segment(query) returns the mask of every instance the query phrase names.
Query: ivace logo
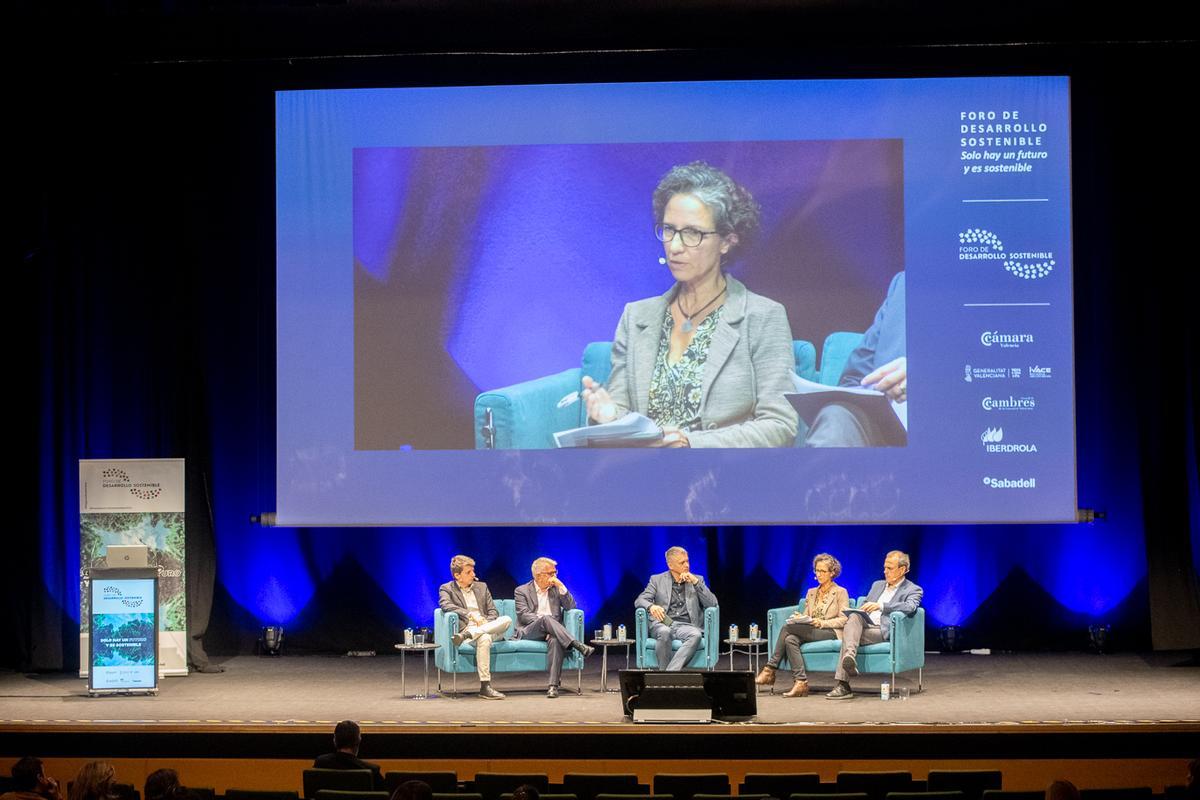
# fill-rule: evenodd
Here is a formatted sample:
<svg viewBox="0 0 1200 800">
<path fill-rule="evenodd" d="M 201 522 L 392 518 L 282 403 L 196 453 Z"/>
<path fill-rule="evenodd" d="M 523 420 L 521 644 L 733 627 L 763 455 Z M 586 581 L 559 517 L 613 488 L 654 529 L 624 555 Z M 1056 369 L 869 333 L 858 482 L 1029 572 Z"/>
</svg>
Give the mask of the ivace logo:
<svg viewBox="0 0 1200 800">
<path fill-rule="evenodd" d="M 1035 280 L 1043 278 L 1052 272 L 1056 264 L 1053 251 L 1019 252 L 1007 253 L 1003 243 L 995 233 L 981 228 L 971 228 L 958 234 L 959 244 L 959 257 L 961 261 L 987 260 L 1002 261 L 1006 271 L 1014 276 L 1027 280 Z"/>
<path fill-rule="evenodd" d="M 985 476 L 982 480 L 985 485 L 993 489 L 1032 489 L 1036 488 L 1036 478 L 996 478 Z"/>
<path fill-rule="evenodd" d="M 1043 367 L 1034 365 L 1028 368 L 1028 373 L 1030 378 L 1048 379 L 1052 377 L 1052 367 Z"/>
<path fill-rule="evenodd" d="M 1019 348 L 1024 344 L 1034 344 L 1034 335 L 1025 333 L 1002 333 L 998 331 L 983 331 L 980 336 L 980 343 L 987 347 L 997 346 L 1001 348 Z"/>
<path fill-rule="evenodd" d="M 1037 444 L 1015 443 L 1004 443 L 1004 432 L 1002 427 L 986 428 L 980 438 L 987 453 L 1034 453 L 1038 452 Z"/>
<path fill-rule="evenodd" d="M 982 399 L 981 403 L 982 407 L 985 411 L 1012 411 L 1031 410 L 1036 408 L 1036 402 L 1035 398 L 1031 396 L 1017 397 L 1011 395 L 1006 398 L 994 398 L 989 396 Z"/>
</svg>

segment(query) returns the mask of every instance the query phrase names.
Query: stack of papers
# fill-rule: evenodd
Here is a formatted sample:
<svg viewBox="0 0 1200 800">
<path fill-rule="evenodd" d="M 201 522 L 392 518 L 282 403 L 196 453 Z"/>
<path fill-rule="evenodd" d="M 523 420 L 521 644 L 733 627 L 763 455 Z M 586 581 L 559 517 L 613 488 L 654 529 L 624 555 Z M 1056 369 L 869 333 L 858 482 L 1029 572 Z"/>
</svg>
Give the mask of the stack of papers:
<svg viewBox="0 0 1200 800">
<path fill-rule="evenodd" d="M 555 433 L 554 438 L 558 448 L 583 447 L 629 447 L 644 446 L 659 440 L 663 434 L 659 426 L 647 417 L 636 412 L 631 412 L 612 422 L 575 428 Z"/>
</svg>

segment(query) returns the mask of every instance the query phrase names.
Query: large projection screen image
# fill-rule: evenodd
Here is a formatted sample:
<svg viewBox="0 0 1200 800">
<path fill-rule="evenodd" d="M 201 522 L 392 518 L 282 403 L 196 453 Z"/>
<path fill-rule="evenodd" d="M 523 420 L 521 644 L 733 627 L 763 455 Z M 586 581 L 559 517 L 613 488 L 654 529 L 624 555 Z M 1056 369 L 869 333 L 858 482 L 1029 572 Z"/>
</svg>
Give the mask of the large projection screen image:
<svg viewBox="0 0 1200 800">
<path fill-rule="evenodd" d="M 1068 84 L 1064 77 L 862 81 L 613 84 L 278 92 L 277 97 L 277 506 L 280 525 L 832 523 L 1068 521 L 1075 515 Z"/>
<path fill-rule="evenodd" d="M 894 140 L 868 141 L 523 146 L 490 148 L 357 149 L 354 155 L 355 302 L 355 445 L 358 450 L 447 449 L 489 446 L 479 432 L 493 410 L 493 447 L 556 447 L 552 431 L 586 424 L 581 403 L 561 400 L 580 387 L 581 375 L 556 375 L 579 364 L 589 343 L 604 343 L 589 371 L 607 373 L 613 364 L 610 350 L 625 304 L 665 294 L 677 283 L 666 260 L 671 250 L 655 237 L 652 195 L 663 177 L 672 173 L 688 185 L 727 176 L 750 194 L 757 223 L 751 239 L 743 235 L 723 269 L 751 292 L 782 305 L 786 318 L 774 341 L 732 319 L 732 300 L 722 295 L 712 306 L 721 315 L 699 333 L 708 346 L 703 372 L 711 377 L 698 417 L 724 394 L 740 407 L 707 421 L 721 429 L 714 443 L 694 434 L 695 446 L 794 446 L 797 424 L 776 421 L 793 413 L 783 394 L 794 391 L 795 341 L 822 344 L 829 334 L 855 327 L 861 336 L 903 263 L 901 142 Z M 625 344 L 630 405 L 649 410 L 649 381 L 638 399 L 639 357 L 653 377 L 666 301 L 647 309 L 648 325 Z M 704 336 L 722 320 L 740 335 L 726 348 Z M 783 360 L 771 375 L 757 347 L 781 343 Z M 903 354 L 903 311 L 899 310 L 895 350 Z M 755 375 L 736 367 L 753 348 Z M 685 264 L 699 249 L 673 243 Z M 509 404 L 540 402 L 543 407 L 512 409 Z"/>
</svg>

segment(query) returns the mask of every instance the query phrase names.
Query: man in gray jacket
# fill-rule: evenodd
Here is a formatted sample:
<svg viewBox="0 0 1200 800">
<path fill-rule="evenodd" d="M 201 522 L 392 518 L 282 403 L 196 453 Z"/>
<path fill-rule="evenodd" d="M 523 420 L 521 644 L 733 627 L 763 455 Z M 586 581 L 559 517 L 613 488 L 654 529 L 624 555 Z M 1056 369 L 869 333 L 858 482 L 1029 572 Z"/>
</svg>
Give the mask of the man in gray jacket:
<svg viewBox="0 0 1200 800">
<path fill-rule="evenodd" d="M 518 627 L 515 635 L 516 639 L 547 641 L 549 674 L 547 697 L 553 699 L 559 696 L 562 664 L 567 651 L 571 649 L 578 651 L 585 659 L 595 648 L 575 640 L 563 624 L 563 612 L 576 608 L 576 601 L 558 576 L 557 562 L 545 556 L 536 559 L 531 566 L 532 580 L 516 588 L 514 596 Z"/>
<path fill-rule="evenodd" d="M 460 629 L 451 638 L 452 645 L 456 648 L 469 639 L 474 644 L 477 672 L 481 681 L 479 696 L 484 699 L 494 700 L 505 699 L 504 695 L 490 686 L 490 653 L 493 639 L 501 636 L 510 627 L 512 620 L 506 616 L 500 616 L 486 584 L 475 580 L 475 561 L 466 555 L 455 555 L 450 564 L 453 580 L 439 587 L 439 606 L 444 613 L 454 612 L 458 614 Z"/>
<path fill-rule="evenodd" d="M 650 634 L 656 639 L 655 654 L 658 666 L 669 671 L 677 671 L 686 667 L 699 647 L 703 633 L 704 609 L 718 605 L 718 600 L 705 584 L 703 577 L 691 573 L 688 552 L 681 547 L 674 546 L 665 551 L 668 571 L 651 576 L 647 585 L 634 603 L 637 608 L 646 609 L 651 619 Z M 675 638 L 681 641 L 681 648 L 672 655 L 672 642 Z"/>
<path fill-rule="evenodd" d="M 830 699 L 851 699 L 853 695 L 848 679 L 858 674 L 856 658 L 859 645 L 880 643 L 889 639 L 891 626 L 890 613 L 901 612 L 910 617 L 916 614 L 923 597 L 923 588 L 906 578 L 911 564 L 909 554 L 894 549 L 886 555 L 884 566 L 884 579 L 874 582 L 865 602 L 857 610 L 865 613 L 847 613 L 848 619 L 843 631 L 839 663 L 834 676 L 838 684 L 825 696 Z"/>
</svg>

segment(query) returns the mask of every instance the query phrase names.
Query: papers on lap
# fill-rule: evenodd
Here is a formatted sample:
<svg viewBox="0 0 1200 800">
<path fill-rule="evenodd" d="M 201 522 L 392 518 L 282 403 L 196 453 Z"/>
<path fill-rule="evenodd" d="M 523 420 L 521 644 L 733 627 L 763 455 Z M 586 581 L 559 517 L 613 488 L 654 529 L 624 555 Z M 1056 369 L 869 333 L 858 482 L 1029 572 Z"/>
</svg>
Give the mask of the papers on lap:
<svg viewBox="0 0 1200 800">
<path fill-rule="evenodd" d="M 895 437 L 904 438 L 907 430 L 907 402 L 897 403 L 888 399 L 886 395 L 876 390 L 862 387 L 840 387 L 821 384 L 795 376 L 792 381 L 796 391 L 785 395 L 802 419 L 810 426 L 823 406 L 832 403 L 841 403 L 852 405 L 871 419 L 889 439 Z"/>
<path fill-rule="evenodd" d="M 555 445 L 560 448 L 581 447 L 630 447 L 643 446 L 659 440 L 662 436 L 662 430 L 649 418 L 636 412 L 631 412 L 612 422 L 576 428 L 554 433 Z"/>
</svg>

